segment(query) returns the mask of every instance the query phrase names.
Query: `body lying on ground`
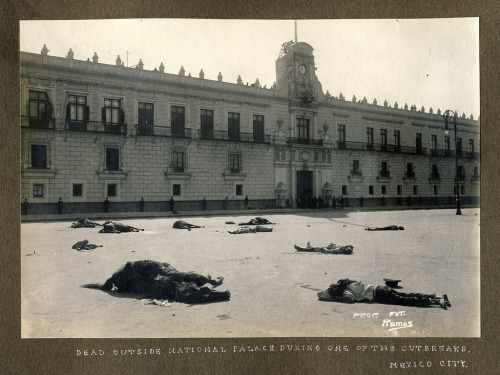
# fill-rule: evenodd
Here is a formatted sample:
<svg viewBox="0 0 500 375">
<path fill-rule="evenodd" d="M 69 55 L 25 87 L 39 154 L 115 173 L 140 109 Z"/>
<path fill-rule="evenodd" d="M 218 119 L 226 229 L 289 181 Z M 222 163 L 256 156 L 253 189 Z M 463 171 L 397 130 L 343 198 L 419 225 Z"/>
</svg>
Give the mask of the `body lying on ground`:
<svg viewBox="0 0 500 375">
<path fill-rule="evenodd" d="M 103 285 L 91 284 L 84 285 L 84 287 L 98 289 L 115 293 L 129 293 L 142 298 L 160 299 L 188 303 L 202 303 L 226 300 L 230 298 L 230 291 L 217 291 L 212 289 L 222 284 L 224 278 L 220 277 L 215 279 L 192 272 L 182 272 L 178 271 L 168 263 L 152 261 L 153 260 L 142 260 L 134 262 L 128 262 L 119 270 L 112 275 Z M 207 284 L 211 284 L 212 288 L 205 286 Z"/>
<path fill-rule="evenodd" d="M 377 286 L 347 279 L 341 279 L 324 291 L 317 294 L 319 299 L 323 301 L 332 301 L 348 303 L 364 302 L 365 303 L 376 303 L 420 307 L 442 307 L 444 310 L 451 306 L 446 293 L 439 297 L 435 294 L 405 293 L 398 292 L 387 286 Z"/>
<path fill-rule="evenodd" d="M 101 226 L 103 225 L 95 222 L 93 222 L 85 218 L 80 218 L 77 223 L 72 223 L 71 228 L 93 228 L 97 226 Z"/>
<path fill-rule="evenodd" d="M 103 226 L 103 229 L 100 230 L 99 233 L 112 233 L 133 232 L 137 232 L 142 231 L 145 229 L 140 229 L 130 226 L 118 222 L 110 221 L 106 221 Z"/>
<path fill-rule="evenodd" d="M 365 228 L 365 230 L 371 231 L 375 231 L 392 230 L 404 230 L 404 227 L 400 226 L 392 225 L 388 225 L 390 226 L 381 227 L 369 228 Z"/>
<path fill-rule="evenodd" d="M 333 254 L 344 254 L 349 255 L 353 253 L 353 246 L 349 245 L 339 245 L 331 243 L 325 247 L 321 247 L 311 246 L 309 242 L 305 248 L 294 245 L 295 249 L 300 252 L 315 252 Z"/>
<path fill-rule="evenodd" d="M 266 219 L 261 217 L 257 217 L 252 219 L 248 222 L 244 223 L 240 223 L 237 225 L 259 225 L 274 224 L 272 223 Z"/>
<path fill-rule="evenodd" d="M 193 225 L 195 224 L 190 224 L 182 220 L 178 220 L 174 222 L 173 227 L 173 228 L 178 229 L 186 229 L 191 230 L 191 228 L 203 228 L 203 226 Z"/>
<path fill-rule="evenodd" d="M 72 249 L 75 249 L 80 251 L 85 250 L 92 250 L 98 247 L 104 247 L 101 245 L 90 244 L 88 240 L 84 239 L 86 240 L 79 241 L 72 246 Z"/>
<path fill-rule="evenodd" d="M 268 228 L 260 226 L 249 228 L 251 227 L 242 227 L 233 231 L 228 231 L 228 233 L 233 234 L 243 234 L 248 233 L 267 232 L 272 232 L 273 228 Z"/>
</svg>

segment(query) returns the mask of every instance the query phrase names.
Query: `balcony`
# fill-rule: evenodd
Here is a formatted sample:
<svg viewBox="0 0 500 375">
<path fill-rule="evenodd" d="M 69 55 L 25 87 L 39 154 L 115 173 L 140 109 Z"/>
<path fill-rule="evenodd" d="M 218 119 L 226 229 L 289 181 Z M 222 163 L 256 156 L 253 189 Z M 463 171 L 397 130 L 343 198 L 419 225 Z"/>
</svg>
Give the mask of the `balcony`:
<svg viewBox="0 0 500 375">
<path fill-rule="evenodd" d="M 381 170 L 378 175 L 377 178 L 378 181 L 383 182 L 390 182 L 391 178 L 390 171 L 388 170 Z"/>
<path fill-rule="evenodd" d="M 106 123 L 98 121 L 67 121 L 65 124 L 65 129 L 69 131 L 88 132 L 101 133 L 114 134 L 127 135 L 127 124 L 116 124 Z"/>
<path fill-rule="evenodd" d="M 21 127 L 29 128 L 48 129 L 54 129 L 55 127 L 55 120 L 53 119 L 41 119 L 33 117 L 27 116 L 21 116 Z"/>
<path fill-rule="evenodd" d="M 362 177 L 362 171 L 358 169 L 354 170 L 351 170 L 350 176 L 357 177 Z"/>
<path fill-rule="evenodd" d="M 318 146 L 323 146 L 323 140 L 321 139 L 298 138 L 295 137 L 288 137 L 287 139 L 287 143 L 290 144 L 300 144 Z"/>
<path fill-rule="evenodd" d="M 407 180 L 414 180 L 416 179 L 415 172 L 413 171 L 407 171 L 404 176 L 404 179 Z"/>
<path fill-rule="evenodd" d="M 410 147 L 398 145 L 387 144 L 369 143 L 363 142 L 341 141 L 337 141 L 337 149 L 353 150 L 357 150 L 359 151 L 364 150 L 382 152 L 393 153 L 416 154 L 426 155 L 428 149 L 424 148 Z"/>
<path fill-rule="evenodd" d="M 439 181 L 441 180 L 440 175 L 440 173 L 438 172 L 431 172 L 431 174 L 429 178 L 430 181 Z"/>
<path fill-rule="evenodd" d="M 459 173 L 458 172 L 457 177 L 459 181 L 464 181 L 465 179 L 465 173 Z"/>
</svg>

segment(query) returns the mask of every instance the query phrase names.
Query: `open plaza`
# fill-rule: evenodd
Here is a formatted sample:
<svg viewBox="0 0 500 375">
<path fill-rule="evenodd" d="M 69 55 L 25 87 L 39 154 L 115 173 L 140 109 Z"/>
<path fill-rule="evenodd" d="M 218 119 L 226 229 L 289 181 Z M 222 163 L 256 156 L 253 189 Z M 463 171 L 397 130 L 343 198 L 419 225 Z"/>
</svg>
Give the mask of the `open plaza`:
<svg viewBox="0 0 500 375">
<path fill-rule="evenodd" d="M 70 228 L 75 219 L 67 218 L 57 221 L 23 222 L 21 228 L 22 301 L 22 338 L 134 338 L 145 337 L 176 338 L 241 337 L 480 337 L 480 217 L 478 208 L 464 208 L 461 215 L 455 215 L 454 208 L 387 211 L 350 209 L 339 210 L 229 211 L 215 215 L 188 216 L 167 214 L 162 217 L 112 218 L 145 231 L 117 234 L 99 233 L 99 228 Z M 232 292 L 230 301 L 193 305 L 171 301 L 153 305 L 151 300 L 107 293 L 99 290 L 82 288 L 83 284 L 102 283 L 127 262 L 144 259 L 167 262 L 180 271 L 191 271 L 214 278 L 222 276 L 225 280 L 216 290 Z M 317 293 L 343 277 L 382 286 L 385 278 L 401 279 L 399 292 L 447 293 L 452 306 L 446 310 L 439 308 L 421 308 L 378 304 L 323 302 L 318 300 Z M 344 255 L 296 252 L 293 245 L 306 246 L 308 241 L 314 246 L 325 246 L 331 243 L 354 246 L 353 255 Z M 273 223 L 271 232 L 233 235 L 227 232 L 240 228 L 237 224 L 257 216 L 264 217 Z M 71 245 L 84 239 L 101 246 L 91 251 L 76 251 Z M 188 231 L 171 228 L 178 219 L 204 227 Z M 365 227 L 403 226 L 404 230 L 371 232 Z M 100 223 L 111 218 L 91 219 Z"/>
</svg>

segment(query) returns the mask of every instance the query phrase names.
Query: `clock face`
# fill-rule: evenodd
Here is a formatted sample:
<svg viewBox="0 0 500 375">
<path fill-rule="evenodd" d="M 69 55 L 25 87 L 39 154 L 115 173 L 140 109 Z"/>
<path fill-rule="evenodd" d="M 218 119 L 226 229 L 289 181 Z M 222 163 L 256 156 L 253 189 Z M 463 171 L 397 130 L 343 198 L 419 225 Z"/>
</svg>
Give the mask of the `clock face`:
<svg viewBox="0 0 500 375">
<path fill-rule="evenodd" d="M 299 71 L 301 74 L 305 74 L 307 71 L 307 69 L 305 65 L 300 65 L 299 70 Z"/>
</svg>

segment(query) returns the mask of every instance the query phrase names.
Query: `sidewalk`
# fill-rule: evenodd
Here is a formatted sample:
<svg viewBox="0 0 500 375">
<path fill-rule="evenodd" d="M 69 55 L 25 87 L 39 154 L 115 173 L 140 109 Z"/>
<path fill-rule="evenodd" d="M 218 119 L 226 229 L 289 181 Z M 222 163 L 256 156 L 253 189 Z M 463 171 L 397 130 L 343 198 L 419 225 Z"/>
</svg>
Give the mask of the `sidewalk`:
<svg viewBox="0 0 500 375">
<path fill-rule="evenodd" d="M 420 210 L 437 209 L 455 209 L 456 205 L 444 206 L 385 206 L 363 207 L 344 207 L 344 209 L 337 208 L 311 209 L 285 208 L 264 209 L 216 210 L 209 210 L 203 211 L 199 210 L 187 211 L 183 211 L 176 214 L 169 212 L 130 212 L 88 213 L 55 214 L 43 215 L 21 215 L 21 222 L 71 221 L 76 221 L 82 217 L 92 220 L 110 220 L 143 218 L 178 218 L 208 216 L 240 216 L 244 215 L 255 216 L 264 216 L 268 214 L 300 214 L 321 213 L 328 212 L 333 213 L 337 212 L 378 211 Z M 479 206 L 473 205 L 462 205 L 461 209 L 470 208 L 479 208 Z"/>
</svg>

